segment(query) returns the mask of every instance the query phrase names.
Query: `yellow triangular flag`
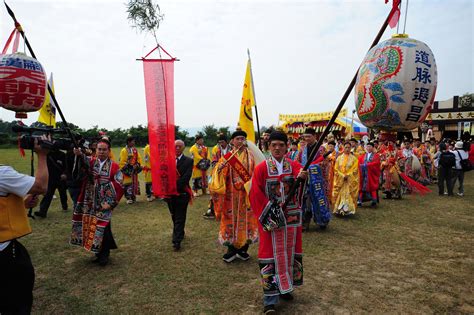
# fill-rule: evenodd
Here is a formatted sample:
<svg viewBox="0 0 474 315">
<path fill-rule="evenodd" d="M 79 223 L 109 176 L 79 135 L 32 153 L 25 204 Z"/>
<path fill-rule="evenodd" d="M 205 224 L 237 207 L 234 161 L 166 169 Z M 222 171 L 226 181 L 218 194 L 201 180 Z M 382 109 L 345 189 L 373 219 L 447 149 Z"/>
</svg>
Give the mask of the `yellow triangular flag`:
<svg viewBox="0 0 474 315">
<path fill-rule="evenodd" d="M 52 99 L 48 91 L 46 91 L 46 96 L 43 105 L 39 111 L 39 114 L 38 121 L 54 128 L 56 127 L 56 118 L 55 116 L 56 112 L 56 108 Z M 54 94 L 54 91 L 53 74 L 51 73 L 48 83 L 51 87 L 53 92 Z"/>
<path fill-rule="evenodd" d="M 247 132 L 247 139 L 255 143 L 255 131 L 253 121 L 252 107 L 255 106 L 255 101 L 253 89 L 250 60 L 248 60 L 247 65 L 246 73 L 243 88 L 239 121 L 239 125 L 243 131 Z"/>
</svg>

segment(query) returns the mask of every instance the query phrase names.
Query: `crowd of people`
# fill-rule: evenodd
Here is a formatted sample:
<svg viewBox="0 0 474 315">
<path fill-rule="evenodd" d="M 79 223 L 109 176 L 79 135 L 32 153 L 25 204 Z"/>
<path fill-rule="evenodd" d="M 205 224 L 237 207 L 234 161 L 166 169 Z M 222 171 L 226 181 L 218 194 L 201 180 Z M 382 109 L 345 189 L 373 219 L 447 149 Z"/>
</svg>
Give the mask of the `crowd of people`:
<svg viewBox="0 0 474 315">
<path fill-rule="evenodd" d="M 258 260 L 263 290 L 264 313 L 272 313 L 280 299 L 293 300 L 292 290 L 303 283 L 303 267 L 302 232 L 310 230 L 311 220 L 323 231 L 327 228 L 333 215 L 343 217 L 352 215 L 367 202 L 372 207 L 377 207 L 381 199 L 401 199 L 403 195 L 429 192 L 429 186 L 437 182 L 439 195 L 454 196 L 454 185 L 458 184 L 457 196 L 464 196 L 464 173 L 470 169 L 474 158 L 474 149 L 467 134 L 459 141 L 429 139 L 423 143 L 418 139 L 399 141 L 392 138 L 359 141 L 354 138 L 337 139 L 331 134 L 320 143 L 316 131 L 310 127 L 298 139 L 290 138 L 281 130 L 270 130 L 264 133 L 258 147 L 247 141 L 247 133 L 237 129 L 229 138 L 223 134 L 218 135 L 218 143 L 212 148 L 205 147 L 202 135 L 196 135 L 195 143 L 189 150 L 190 158 L 184 154 L 185 144 L 180 139 L 175 142 L 177 185 L 177 194 L 162 199 L 167 203 L 173 224 L 172 243 L 175 251 L 180 251 L 184 237 L 188 204 L 194 198 L 209 198 L 209 206 L 203 217 L 219 221 L 217 240 L 226 248 L 222 258 L 224 262 L 231 263 L 236 259 L 246 261 L 250 259 L 248 251 L 252 244 L 258 243 Z M 39 150 L 49 174 L 47 189 L 36 215 L 45 218 L 55 191 L 59 189 L 63 211 L 68 209 L 66 194 L 67 188 L 73 202 L 73 213 L 70 243 L 81 247 L 95 254 L 95 262 L 102 266 L 108 265 L 111 250 L 117 248 L 111 229 L 112 212 L 124 194 L 127 206 L 135 203 L 140 192 L 139 173 L 144 172 L 146 201 L 153 202 L 150 149 L 147 144 L 142 153 L 136 148 L 133 136 L 129 137 L 117 160 L 113 156 L 109 139 L 103 135 L 86 149 L 74 148 L 65 153 Z M 0 255 L 8 255 L 10 248 L 9 239 L 0 238 Z M 18 195 L 23 196 L 32 191 L 33 180 L 23 176 L 28 183 Z M 25 202 L 32 207 L 38 200 Z"/>
</svg>

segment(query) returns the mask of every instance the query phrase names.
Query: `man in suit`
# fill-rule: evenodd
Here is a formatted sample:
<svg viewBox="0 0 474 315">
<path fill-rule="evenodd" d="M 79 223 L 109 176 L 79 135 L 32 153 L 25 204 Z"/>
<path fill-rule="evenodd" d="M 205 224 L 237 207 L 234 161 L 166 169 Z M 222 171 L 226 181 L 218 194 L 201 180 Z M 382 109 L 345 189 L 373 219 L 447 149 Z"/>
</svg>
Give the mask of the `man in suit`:
<svg viewBox="0 0 474 315">
<path fill-rule="evenodd" d="M 193 169 L 193 159 L 186 156 L 183 153 L 185 146 L 184 142 L 180 140 L 175 140 L 176 164 L 178 176 L 177 181 L 177 189 L 178 195 L 166 199 L 173 223 L 173 232 L 172 241 L 174 250 L 179 251 L 181 247 L 181 241 L 183 240 L 185 232 L 184 232 L 187 208 L 191 197 L 192 192 L 189 184 Z"/>
</svg>

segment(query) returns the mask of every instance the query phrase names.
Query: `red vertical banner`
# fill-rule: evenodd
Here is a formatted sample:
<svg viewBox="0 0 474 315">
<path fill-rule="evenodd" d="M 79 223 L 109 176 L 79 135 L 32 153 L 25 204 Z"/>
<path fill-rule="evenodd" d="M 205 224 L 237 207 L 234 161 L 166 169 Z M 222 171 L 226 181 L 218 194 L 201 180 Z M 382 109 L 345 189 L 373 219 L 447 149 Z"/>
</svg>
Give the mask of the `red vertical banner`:
<svg viewBox="0 0 474 315">
<path fill-rule="evenodd" d="M 171 59 L 142 59 L 144 70 L 145 88 L 148 122 L 148 130 L 150 150 L 150 156 L 152 180 L 152 186 L 154 195 L 158 197 L 165 197 L 177 194 L 176 183 L 177 178 L 175 150 L 174 93 L 174 64 L 175 58 Z"/>
</svg>

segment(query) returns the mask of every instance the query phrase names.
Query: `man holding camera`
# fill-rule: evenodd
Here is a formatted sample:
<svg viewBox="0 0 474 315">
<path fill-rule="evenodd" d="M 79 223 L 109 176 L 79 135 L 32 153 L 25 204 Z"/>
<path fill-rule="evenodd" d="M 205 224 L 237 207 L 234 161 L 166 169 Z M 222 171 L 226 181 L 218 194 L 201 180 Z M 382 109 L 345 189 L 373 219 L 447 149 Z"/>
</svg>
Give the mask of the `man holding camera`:
<svg viewBox="0 0 474 315">
<path fill-rule="evenodd" d="M 44 196 L 40 203 L 40 209 L 34 213 L 37 216 L 44 218 L 46 218 L 48 210 L 56 190 L 60 191 L 59 192 L 61 204 L 64 211 L 67 211 L 68 207 L 67 200 L 67 195 L 66 191 L 67 187 L 66 178 L 66 157 L 65 153 L 59 150 L 54 150 L 49 152 L 47 156 L 47 164 L 49 176 L 47 193 Z"/>
<path fill-rule="evenodd" d="M 32 232 L 28 219 L 26 209 L 36 206 L 38 202 L 37 195 L 46 193 L 48 180 L 47 151 L 39 146 L 36 140 L 34 149 L 38 157 L 38 165 L 35 178 L 19 173 L 9 166 L 0 165 L 0 314 L 31 314 L 33 296 L 32 292 L 35 278 L 33 265 L 27 250 L 17 239 Z"/>
</svg>

